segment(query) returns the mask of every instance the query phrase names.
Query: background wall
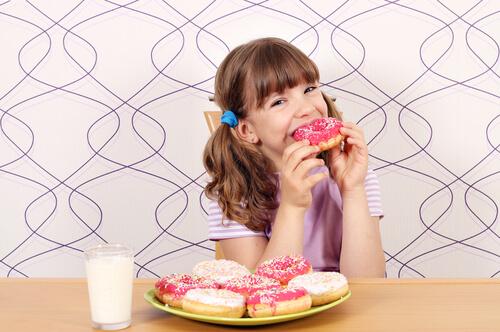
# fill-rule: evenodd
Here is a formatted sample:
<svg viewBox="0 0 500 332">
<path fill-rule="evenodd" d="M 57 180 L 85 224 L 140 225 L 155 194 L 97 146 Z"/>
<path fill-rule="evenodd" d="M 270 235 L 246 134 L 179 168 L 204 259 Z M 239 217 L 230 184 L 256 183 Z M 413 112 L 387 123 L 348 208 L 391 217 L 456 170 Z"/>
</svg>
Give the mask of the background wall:
<svg viewBox="0 0 500 332">
<path fill-rule="evenodd" d="M 136 250 L 137 277 L 153 277 L 172 272 L 189 271 L 195 262 L 213 257 L 213 244 L 207 241 L 206 212 L 207 201 L 201 192 L 206 178 L 201 160 L 202 149 L 209 135 L 202 113 L 216 107 L 207 100 L 212 93 L 215 70 L 228 51 L 243 42 L 263 36 L 277 36 L 296 44 L 319 65 L 324 91 L 336 96 L 345 117 L 364 126 L 371 154 L 371 166 L 380 177 L 385 211 L 382 228 L 389 277 L 498 277 L 500 273 L 499 209 L 500 197 L 500 79 L 499 75 L 500 5 L 498 1 L 106 1 L 0 1 L 0 275 L 14 277 L 83 276 L 82 249 L 104 241 L 126 243 Z"/>
</svg>

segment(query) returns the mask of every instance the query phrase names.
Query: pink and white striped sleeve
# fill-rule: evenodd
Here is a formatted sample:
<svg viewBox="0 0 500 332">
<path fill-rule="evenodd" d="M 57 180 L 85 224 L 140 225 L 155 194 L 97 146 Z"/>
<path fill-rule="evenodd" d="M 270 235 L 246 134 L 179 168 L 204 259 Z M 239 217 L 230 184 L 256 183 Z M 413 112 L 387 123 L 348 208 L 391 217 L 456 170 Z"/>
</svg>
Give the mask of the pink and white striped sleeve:
<svg viewBox="0 0 500 332">
<path fill-rule="evenodd" d="M 367 197 L 369 211 L 371 216 L 376 216 L 383 217 L 384 213 L 382 208 L 380 187 L 377 175 L 371 170 L 369 170 L 365 179 L 365 189 Z"/>
<path fill-rule="evenodd" d="M 228 220 L 226 217 L 223 221 L 223 215 L 221 210 L 216 201 L 209 201 L 208 217 L 208 221 L 209 231 L 208 238 L 215 241 L 217 240 L 246 237 L 266 236 L 264 232 L 255 232 L 249 229 L 245 226 L 239 223 L 232 220 Z"/>
</svg>

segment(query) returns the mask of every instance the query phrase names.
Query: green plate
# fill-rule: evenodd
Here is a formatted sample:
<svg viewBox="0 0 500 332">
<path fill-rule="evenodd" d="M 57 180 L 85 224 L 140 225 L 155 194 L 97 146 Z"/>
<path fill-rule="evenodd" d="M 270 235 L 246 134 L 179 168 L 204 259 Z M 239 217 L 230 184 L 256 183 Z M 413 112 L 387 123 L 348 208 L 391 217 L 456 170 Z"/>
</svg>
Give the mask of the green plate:
<svg viewBox="0 0 500 332">
<path fill-rule="evenodd" d="M 308 310 L 296 313 L 262 318 L 229 318 L 215 317 L 206 315 L 202 315 L 186 312 L 181 309 L 170 307 L 157 300 L 154 294 L 154 288 L 144 294 L 144 298 L 155 307 L 171 314 L 193 320 L 216 324 L 246 326 L 271 324 L 289 321 L 298 319 L 316 314 L 329 309 L 347 300 L 351 295 L 350 291 L 344 296 L 338 300 L 324 305 L 313 307 Z"/>
</svg>

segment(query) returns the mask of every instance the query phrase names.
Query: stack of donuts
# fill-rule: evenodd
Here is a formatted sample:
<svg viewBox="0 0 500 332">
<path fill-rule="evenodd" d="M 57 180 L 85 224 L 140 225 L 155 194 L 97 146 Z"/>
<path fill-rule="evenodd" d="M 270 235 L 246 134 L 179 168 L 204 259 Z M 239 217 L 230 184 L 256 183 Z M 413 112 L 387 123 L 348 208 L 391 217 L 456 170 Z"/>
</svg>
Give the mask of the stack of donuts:
<svg viewBox="0 0 500 332">
<path fill-rule="evenodd" d="M 307 310 L 313 306 L 321 305 L 335 301 L 348 293 L 349 289 L 347 280 L 342 274 L 335 272 L 313 272 L 310 263 L 301 256 L 280 256 L 264 262 L 258 266 L 253 275 L 246 267 L 236 262 L 224 259 L 204 261 L 195 265 L 191 274 L 170 274 L 157 281 L 155 285 L 155 294 L 158 300 L 167 305 L 185 310 L 192 313 L 219 317 L 238 318 L 245 316 L 254 317 L 266 317 L 294 313 Z"/>
</svg>

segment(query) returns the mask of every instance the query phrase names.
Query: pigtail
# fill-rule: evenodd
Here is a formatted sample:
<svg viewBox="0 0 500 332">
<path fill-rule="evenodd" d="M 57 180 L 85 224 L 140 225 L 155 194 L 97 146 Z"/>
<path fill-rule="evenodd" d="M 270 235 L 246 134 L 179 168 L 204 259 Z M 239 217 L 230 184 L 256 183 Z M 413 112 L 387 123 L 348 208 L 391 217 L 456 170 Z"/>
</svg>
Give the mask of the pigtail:
<svg viewBox="0 0 500 332">
<path fill-rule="evenodd" d="M 270 220 L 270 211 L 277 207 L 275 200 L 277 188 L 277 179 L 268 174 L 272 174 L 270 161 L 253 145 L 238 139 L 228 125 L 222 124 L 213 133 L 204 149 L 203 158 L 204 166 L 211 178 L 205 189 L 205 193 L 208 198 L 217 201 L 222 211 L 224 217 L 238 222 L 255 231 L 263 231 Z"/>
<path fill-rule="evenodd" d="M 332 97 L 322 92 L 323 99 L 324 99 L 327 105 L 328 116 L 331 117 L 337 118 L 338 120 L 342 121 L 342 114 L 337 108 L 335 104 L 334 99 L 332 99 Z"/>
</svg>

